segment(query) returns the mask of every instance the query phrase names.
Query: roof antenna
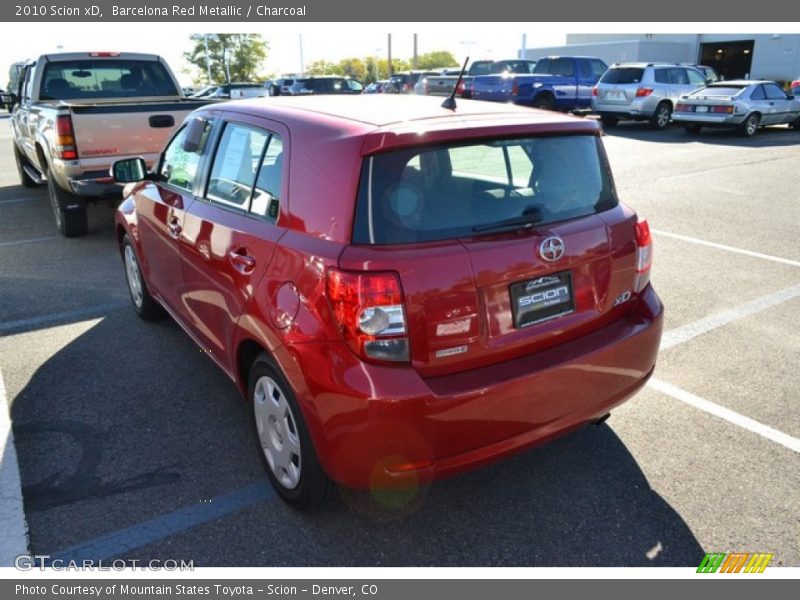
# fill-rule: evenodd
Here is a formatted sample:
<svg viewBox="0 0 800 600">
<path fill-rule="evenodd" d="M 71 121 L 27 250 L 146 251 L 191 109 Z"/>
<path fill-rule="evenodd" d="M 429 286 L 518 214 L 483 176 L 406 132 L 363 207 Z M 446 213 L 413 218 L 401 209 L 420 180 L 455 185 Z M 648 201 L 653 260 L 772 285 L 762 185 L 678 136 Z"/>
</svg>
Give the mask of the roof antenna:
<svg viewBox="0 0 800 600">
<path fill-rule="evenodd" d="M 453 89 L 452 93 L 442 102 L 441 107 L 446 109 L 455 111 L 457 107 L 455 99 L 455 95 L 462 80 L 470 57 L 466 57 L 463 66 Z"/>
</svg>

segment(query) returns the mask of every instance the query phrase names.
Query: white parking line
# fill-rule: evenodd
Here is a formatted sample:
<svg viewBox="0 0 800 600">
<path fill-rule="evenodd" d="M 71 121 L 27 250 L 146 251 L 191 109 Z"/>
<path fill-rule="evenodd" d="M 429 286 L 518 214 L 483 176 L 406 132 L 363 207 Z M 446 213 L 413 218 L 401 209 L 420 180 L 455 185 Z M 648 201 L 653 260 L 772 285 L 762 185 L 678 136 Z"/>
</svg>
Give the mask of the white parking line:
<svg viewBox="0 0 800 600">
<path fill-rule="evenodd" d="M 795 452 L 800 454 L 800 440 L 720 405 L 697 396 L 687 391 L 655 378 L 650 378 L 648 386 L 671 397 L 731 423 L 781 445 Z"/>
<path fill-rule="evenodd" d="M 733 309 L 712 315 L 699 320 L 668 331 L 663 334 L 660 347 L 662 351 L 684 343 L 698 336 L 780 304 L 794 298 L 800 297 L 800 284 L 756 299 Z M 648 382 L 648 386 L 662 393 L 759 435 L 800 454 L 800 440 L 757 421 L 656 378 L 651 378 Z"/>
<path fill-rule="evenodd" d="M 665 332 L 662 337 L 660 349 L 665 350 L 683 343 L 700 335 L 716 329 L 729 323 L 734 322 L 800 296 L 800 284 L 757 298 L 752 301 L 729 310 L 709 316 Z"/>
<path fill-rule="evenodd" d="M 797 261 L 775 256 L 717 243 L 656 229 L 651 229 L 651 233 L 687 242 L 727 251 L 783 264 L 800 267 L 800 261 Z"/>
<path fill-rule="evenodd" d="M 36 238 L 30 238 L 26 239 L 7 242 L 0 242 L 0 247 L 4 247 L 34 243 L 60 238 L 62 236 L 56 235 L 47 236 Z"/>
<path fill-rule="evenodd" d="M 9 414 L 4 381 L 0 370 L 0 521 L 3 525 L 0 537 L 0 567 L 12 567 L 16 556 L 28 553 L 27 526 L 23 509 L 23 501 L 18 464 Z"/>
</svg>

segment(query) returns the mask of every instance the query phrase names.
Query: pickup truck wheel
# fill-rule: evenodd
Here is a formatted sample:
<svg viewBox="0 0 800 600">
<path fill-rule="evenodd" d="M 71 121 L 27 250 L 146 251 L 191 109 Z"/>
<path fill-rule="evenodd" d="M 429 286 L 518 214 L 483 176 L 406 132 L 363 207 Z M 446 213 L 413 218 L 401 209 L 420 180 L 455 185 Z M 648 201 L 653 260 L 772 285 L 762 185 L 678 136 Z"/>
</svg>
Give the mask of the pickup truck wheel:
<svg viewBox="0 0 800 600">
<path fill-rule="evenodd" d="M 272 485 L 284 501 L 295 508 L 308 510 L 319 507 L 327 501 L 335 487 L 320 465 L 309 433 L 298 404 L 290 387 L 283 376 L 266 354 L 261 354 L 254 362 L 248 377 L 248 397 L 253 409 L 255 431 L 259 452 Z"/>
<path fill-rule="evenodd" d="M 25 172 L 24 167 L 30 165 L 29 161 L 23 156 L 16 145 L 15 143 L 13 146 L 16 165 L 22 187 L 31 188 L 36 186 L 36 182 Z"/>
<path fill-rule="evenodd" d="M 122 242 L 122 255 L 125 267 L 127 281 L 130 295 L 133 306 L 138 316 L 145 320 L 154 321 L 162 318 L 165 314 L 164 310 L 151 296 L 143 279 L 135 251 L 129 237 L 125 235 Z"/>
<path fill-rule="evenodd" d="M 650 124 L 653 129 L 662 130 L 666 128 L 669 124 L 671 119 L 672 108 L 668 102 L 662 102 L 657 106 L 653 115 L 650 120 Z"/>
<path fill-rule="evenodd" d="M 748 137 L 752 137 L 757 133 L 760 122 L 760 116 L 755 113 L 748 116 L 742 124 L 740 131 L 743 136 Z"/>
<path fill-rule="evenodd" d="M 535 108 L 546 110 L 554 110 L 554 102 L 549 96 L 545 95 L 540 95 L 535 98 L 532 105 L 534 109 Z"/>
<path fill-rule="evenodd" d="M 62 235 L 66 237 L 78 237 L 86 234 L 88 227 L 88 215 L 85 203 L 80 199 L 60 188 L 52 177 L 48 177 L 47 182 L 49 196 L 56 224 Z"/>
</svg>

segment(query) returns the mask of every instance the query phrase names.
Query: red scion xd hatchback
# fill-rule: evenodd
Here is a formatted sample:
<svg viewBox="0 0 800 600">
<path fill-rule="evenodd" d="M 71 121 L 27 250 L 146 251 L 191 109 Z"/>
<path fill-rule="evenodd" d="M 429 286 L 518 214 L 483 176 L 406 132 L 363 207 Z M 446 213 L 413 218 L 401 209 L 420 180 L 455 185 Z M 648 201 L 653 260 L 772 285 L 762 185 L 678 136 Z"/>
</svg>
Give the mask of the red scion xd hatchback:
<svg viewBox="0 0 800 600">
<path fill-rule="evenodd" d="M 153 173 L 137 158 L 119 161 L 111 168 L 117 181 L 130 183 L 117 214 L 117 234 L 134 308 L 146 320 L 168 312 L 239 387 L 252 405 L 256 431 L 269 478 L 285 501 L 303 508 L 321 503 L 335 483 L 348 487 L 379 488 L 424 483 L 505 457 L 602 418 L 642 387 L 654 369 L 662 328 L 662 304 L 648 281 L 653 248 L 647 223 L 618 200 L 596 122 L 550 112 L 464 100 L 448 111 L 435 98 L 384 95 L 340 98 L 258 99 L 211 105 L 192 113 L 168 143 Z"/>
</svg>

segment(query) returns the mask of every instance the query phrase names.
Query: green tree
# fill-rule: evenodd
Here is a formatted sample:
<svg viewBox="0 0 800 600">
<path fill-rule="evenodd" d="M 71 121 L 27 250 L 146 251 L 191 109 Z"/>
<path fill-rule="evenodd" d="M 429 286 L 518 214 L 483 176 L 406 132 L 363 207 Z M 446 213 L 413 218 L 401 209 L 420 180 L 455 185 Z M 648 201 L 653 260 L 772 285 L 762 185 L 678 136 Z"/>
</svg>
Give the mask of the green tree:
<svg viewBox="0 0 800 600">
<path fill-rule="evenodd" d="M 306 65 L 305 74 L 310 75 L 325 75 L 340 74 L 337 64 L 324 60 L 318 60 Z"/>
<path fill-rule="evenodd" d="M 362 82 L 367 78 L 367 66 L 364 60 L 357 58 L 347 58 L 340 61 L 337 66 L 338 68 L 338 74 L 344 75 Z"/>
<path fill-rule="evenodd" d="M 451 52 L 439 50 L 441 51 L 434 51 L 419 55 L 418 58 L 418 69 L 433 69 L 459 66 L 458 62 Z"/>
<path fill-rule="evenodd" d="M 263 63 L 267 56 L 268 44 L 259 34 L 192 34 L 190 38 L 193 44 L 192 49 L 184 54 L 185 60 L 198 68 L 202 73 L 200 80 L 207 79 L 207 73 L 210 66 L 211 77 L 214 83 L 220 83 L 228 81 L 228 72 L 225 61 L 226 51 L 229 58 L 230 81 L 258 81 L 264 78 L 260 74 Z M 208 49 L 206 54 L 206 44 Z"/>
</svg>

